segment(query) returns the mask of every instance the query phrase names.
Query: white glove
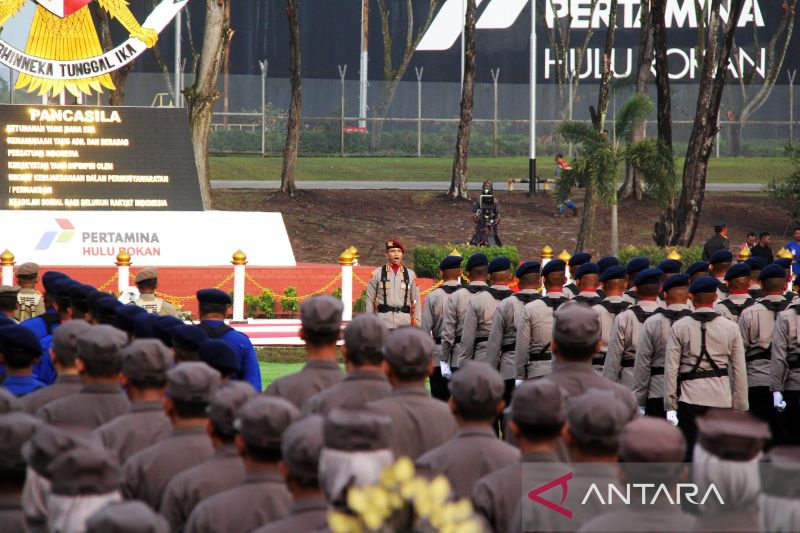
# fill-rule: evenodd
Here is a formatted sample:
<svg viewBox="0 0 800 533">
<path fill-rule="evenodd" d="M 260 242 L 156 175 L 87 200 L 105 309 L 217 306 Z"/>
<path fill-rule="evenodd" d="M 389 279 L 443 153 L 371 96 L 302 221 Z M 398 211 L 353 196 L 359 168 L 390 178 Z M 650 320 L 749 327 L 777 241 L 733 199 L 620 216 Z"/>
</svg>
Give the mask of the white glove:
<svg viewBox="0 0 800 533">
<path fill-rule="evenodd" d="M 783 398 L 782 393 L 778 391 L 773 391 L 773 404 L 776 410 L 780 412 L 784 411 L 787 405 Z"/>
<path fill-rule="evenodd" d="M 440 361 L 440 367 L 441 373 L 444 378 L 448 380 L 452 378 L 452 371 L 449 364 L 448 363 L 444 361 Z"/>
<path fill-rule="evenodd" d="M 678 423 L 678 419 L 677 412 L 674 410 L 670 410 L 666 412 L 666 417 L 667 421 L 671 423 L 673 426 L 677 426 L 679 422 Z"/>
<path fill-rule="evenodd" d="M 516 379 L 515 382 L 515 386 L 518 387 L 525 382 L 523 381 L 525 380 L 517 379 Z"/>
<path fill-rule="evenodd" d="M 645 408 L 640 406 L 639 407 L 639 411 L 641 416 L 645 416 Z"/>
</svg>

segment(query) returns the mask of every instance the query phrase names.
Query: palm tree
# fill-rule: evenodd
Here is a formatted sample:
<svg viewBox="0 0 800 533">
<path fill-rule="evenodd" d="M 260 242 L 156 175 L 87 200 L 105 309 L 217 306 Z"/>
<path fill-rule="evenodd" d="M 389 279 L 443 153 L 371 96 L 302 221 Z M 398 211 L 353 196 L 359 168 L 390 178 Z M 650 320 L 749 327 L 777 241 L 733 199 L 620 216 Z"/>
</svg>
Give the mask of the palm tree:
<svg viewBox="0 0 800 533">
<path fill-rule="evenodd" d="M 566 142 L 576 144 L 578 151 L 577 159 L 573 162 L 573 174 L 583 178 L 587 188 L 587 197 L 593 198 L 590 206 L 584 206 L 584 242 L 578 242 L 578 249 L 582 249 L 590 243 L 594 222 L 596 206 L 600 204 L 616 207 L 617 195 L 616 178 L 623 163 L 627 163 L 644 177 L 647 192 L 663 206 L 671 204 L 676 194 L 677 180 L 671 151 L 658 141 L 648 140 L 633 142 L 634 133 L 655 107 L 647 95 L 636 93 L 617 112 L 616 125 L 617 138 L 616 142 L 597 131 L 593 125 L 585 122 L 565 121 L 559 125 L 558 132 Z M 612 248 L 617 240 L 616 235 L 612 235 Z M 612 233 L 616 227 L 616 220 L 612 219 Z M 616 209 L 612 209 L 612 217 L 616 216 Z"/>
</svg>

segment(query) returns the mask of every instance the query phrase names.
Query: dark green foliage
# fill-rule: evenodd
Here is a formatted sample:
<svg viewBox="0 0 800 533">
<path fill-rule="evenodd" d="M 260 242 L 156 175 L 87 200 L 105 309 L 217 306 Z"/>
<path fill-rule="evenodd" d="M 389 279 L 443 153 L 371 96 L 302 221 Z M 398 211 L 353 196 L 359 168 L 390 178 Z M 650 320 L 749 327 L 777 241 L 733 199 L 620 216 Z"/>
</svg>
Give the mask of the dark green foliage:
<svg viewBox="0 0 800 533">
<path fill-rule="evenodd" d="M 513 246 L 489 247 L 480 247 L 463 244 L 447 244 L 441 245 L 416 246 L 413 253 L 413 268 L 417 277 L 439 279 L 439 264 L 444 257 L 448 256 L 454 248 L 464 257 L 463 267 L 468 257 L 475 253 L 480 252 L 486 255 L 490 261 L 495 257 L 504 256 L 511 260 L 514 269 L 520 263 L 520 255 L 518 249 Z"/>
<path fill-rule="evenodd" d="M 779 198 L 786 201 L 787 210 L 795 224 L 800 224 L 800 143 L 786 146 L 786 153 L 791 160 L 794 168 L 793 173 L 784 178 L 775 178 L 767 187 L 768 192 L 775 197 Z"/>
</svg>

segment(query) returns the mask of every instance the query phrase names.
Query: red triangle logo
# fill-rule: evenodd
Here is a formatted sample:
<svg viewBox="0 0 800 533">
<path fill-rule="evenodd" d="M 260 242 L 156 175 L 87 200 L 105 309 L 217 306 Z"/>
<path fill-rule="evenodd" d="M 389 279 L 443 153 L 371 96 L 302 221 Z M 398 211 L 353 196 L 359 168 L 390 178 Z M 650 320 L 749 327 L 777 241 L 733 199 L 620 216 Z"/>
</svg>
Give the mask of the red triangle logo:
<svg viewBox="0 0 800 533">
<path fill-rule="evenodd" d="M 568 493 L 568 482 L 574 477 L 571 472 L 552 481 L 538 487 L 528 493 L 528 498 L 541 505 L 568 518 L 573 518 L 573 513 L 562 506 L 567 497 Z M 540 496 L 541 494 L 559 486 L 561 487 L 561 501 L 557 504 Z"/>
</svg>

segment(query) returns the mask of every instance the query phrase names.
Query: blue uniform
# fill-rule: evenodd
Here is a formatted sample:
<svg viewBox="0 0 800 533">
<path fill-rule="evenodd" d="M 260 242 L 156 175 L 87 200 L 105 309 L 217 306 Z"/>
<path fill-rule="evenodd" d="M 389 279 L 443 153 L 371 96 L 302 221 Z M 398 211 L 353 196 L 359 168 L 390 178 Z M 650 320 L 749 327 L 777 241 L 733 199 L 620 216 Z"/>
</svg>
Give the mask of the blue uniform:
<svg viewBox="0 0 800 533">
<path fill-rule="evenodd" d="M 33 376 L 7 376 L 1 385 L 17 397 L 25 396 L 39 389 L 46 387 L 47 385 Z"/>
<path fill-rule="evenodd" d="M 223 334 L 217 337 L 231 345 L 239 356 L 241 361 L 241 371 L 236 377 L 241 380 L 249 382 L 257 392 L 262 392 L 261 376 L 260 369 L 255 350 L 249 338 L 245 335 L 237 331 L 230 329 Z M 223 320 L 205 320 L 200 323 L 210 328 L 217 328 L 225 325 Z"/>
<path fill-rule="evenodd" d="M 793 275 L 800 275 L 800 244 L 796 241 L 792 240 L 786 244 L 785 248 L 793 253 L 794 257 L 793 268 Z"/>
<path fill-rule="evenodd" d="M 23 321 L 22 325 L 32 330 L 40 340 L 42 346 L 43 354 L 38 363 L 34 366 L 33 371 L 35 377 L 46 385 L 50 385 L 54 383 L 57 377 L 57 373 L 50 359 L 49 352 L 53 338 L 53 334 L 60 324 L 60 322 L 56 322 L 52 323 L 48 331 L 48 323 L 43 316 L 39 316 Z M 47 310 L 45 314 L 51 315 L 49 318 L 56 316 L 56 310 Z"/>
</svg>

